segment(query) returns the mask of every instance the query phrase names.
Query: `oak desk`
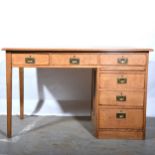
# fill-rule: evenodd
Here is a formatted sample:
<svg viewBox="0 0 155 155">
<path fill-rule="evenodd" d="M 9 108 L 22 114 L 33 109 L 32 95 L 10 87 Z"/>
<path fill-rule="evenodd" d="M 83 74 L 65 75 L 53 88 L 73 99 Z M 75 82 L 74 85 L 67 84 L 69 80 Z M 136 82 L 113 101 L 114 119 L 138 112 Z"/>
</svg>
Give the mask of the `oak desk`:
<svg viewBox="0 0 155 155">
<path fill-rule="evenodd" d="M 23 119 L 24 117 L 24 78 L 23 74 L 24 70 L 24 67 L 31 67 L 54 68 L 92 68 L 92 113 L 91 111 L 92 117 L 96 131 L 96 138 L 113 138 L 136 139 L 145 139 L 146 111 L 147 82 L 148 61 L 148 57 L 149 51 L 152 51 L 152 49 L 37 49 L 3 48 L 6 52 L 6 68 L 7 90 L 7 136 L 10 137 L 12 136 L 12 67 L 19 67 L 20 91 L 20 118 Z"/>
</svg>

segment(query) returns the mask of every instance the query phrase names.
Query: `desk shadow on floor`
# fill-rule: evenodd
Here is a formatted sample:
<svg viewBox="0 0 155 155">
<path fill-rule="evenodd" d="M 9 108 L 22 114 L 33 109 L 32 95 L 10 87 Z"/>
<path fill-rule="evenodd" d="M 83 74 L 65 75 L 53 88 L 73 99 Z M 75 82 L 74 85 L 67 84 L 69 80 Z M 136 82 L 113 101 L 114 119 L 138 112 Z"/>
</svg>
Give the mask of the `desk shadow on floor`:
<svg viewBox="0 0 155 155">
<path fill-rule="evenodd" d="M 0 134 L 6 137 L 7 136 L 6 132 L 5 132 L 0 129 Z"/>
<path fill-rule="evenodd" d="M 42 108 L 44 106 L 45 102 L 45 94 L 44 89 L 45 87 L 48 92 L 56 101 L 64 114 L 69 114 L 74 116 L 86 116 L 84 115 L 90 116 L 91 112 L 91 87 L 92 69 L 76 69 L 78 68 L 72 69 L 43 69 L 39 68 L 38 70 L 37 68 L 37 84 L 38 88 L 39 100 L 32 114 L 33 115 L 37 114 Z M 74 117 L 78 122 L 79 118 L 80 117 Z M 67 99 L 72 99 L 70 100 L 65 100 Z"/>
<path fill-rule="evenodd" d="M 89 116 L 68 116 L 64 117 L 54 116 L 39 116 L 39 118 L 36 118 L 36 121 L 39 120 L 37 124 L 31 129 L 25 133 L 24 134 L 24 135 L 32 132 L 32 133 L 36 131 L 42 130 L 42 132 L 45 131 L 49 132 L 49 130 L 53 132 L 54 130 L 63 132 L 63 130 L 68 132 L 69 131 L 73 132 L 72 131 L 73 129 L 78 132 L 84 131 L 81 133 L 88 133 L 89 136 L 94 137 L 94 133 L 95 133 L 91 120 L 91 117 Z M 83 127 L 80 127 L 81 126 Z"/>
</svg>

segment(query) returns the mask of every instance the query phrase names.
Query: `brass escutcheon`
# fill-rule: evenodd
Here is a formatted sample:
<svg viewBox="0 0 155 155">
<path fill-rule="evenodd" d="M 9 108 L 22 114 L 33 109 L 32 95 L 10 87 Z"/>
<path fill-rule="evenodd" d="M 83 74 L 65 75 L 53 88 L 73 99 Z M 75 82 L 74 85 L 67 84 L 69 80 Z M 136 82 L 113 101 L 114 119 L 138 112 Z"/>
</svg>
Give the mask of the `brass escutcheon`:
<svg viewBox="0 0 155 155">
<path fill-rule="evenodd" d="M 70 58 L 69 62 L 71 63 L 69 64 L 79 64 L 80 63 L 80 59 L 78 58 Z"/>
<path fill-rule="evenodd" d="M 31 57 L 26 57 L 25 59 L 25 63 L 30 64 L 35 64 L 35 58 L 33 58 L 30 56 Z"/>
<path fill-rule="evenodd" d="M 116 101 L 122 101 L 120 102 L 126 101 L 126 96 L 120 95 L 118 96 L 116 96 Z"/>
<path fill-rule="evenodd" d="M 126 113 L 122 112 L 118 112 L 117 114 L 116 112 L 116 118 L 119 119 L 125 119 L 126 117 Z"/>
<path fill-rule="evenodd" d="M 118 58 L 117 61 L 119 64 L 128 64 L 128 58 L 121 57 L 123 58 Z"/>
<path fill-rule="evenodd" d="M 127 82 L 127 78 L 118 78 L 117 81 L 118 84 L 126 84 Z"/>
</svg>

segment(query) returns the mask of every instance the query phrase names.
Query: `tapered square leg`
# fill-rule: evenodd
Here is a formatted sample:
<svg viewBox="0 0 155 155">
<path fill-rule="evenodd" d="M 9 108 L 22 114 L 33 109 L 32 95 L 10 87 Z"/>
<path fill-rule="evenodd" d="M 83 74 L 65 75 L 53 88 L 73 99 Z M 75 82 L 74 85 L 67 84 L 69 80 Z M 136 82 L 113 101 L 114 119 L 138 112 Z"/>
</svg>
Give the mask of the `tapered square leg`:
<svg viewBox="0 0 155 155">
<path fill-rule="evenodd" d="M 7 93 L 7 136 L 9 139 L 12 135 L 12 54 L 9 52 L 7 52 L 6 55 L 6 77 Z"/>
<path fill-rule="evenodd" d="M 20 119 L 24 119 L 24 68 L 19 68 L 19 74 L 20 88 Z"/>
</svg>

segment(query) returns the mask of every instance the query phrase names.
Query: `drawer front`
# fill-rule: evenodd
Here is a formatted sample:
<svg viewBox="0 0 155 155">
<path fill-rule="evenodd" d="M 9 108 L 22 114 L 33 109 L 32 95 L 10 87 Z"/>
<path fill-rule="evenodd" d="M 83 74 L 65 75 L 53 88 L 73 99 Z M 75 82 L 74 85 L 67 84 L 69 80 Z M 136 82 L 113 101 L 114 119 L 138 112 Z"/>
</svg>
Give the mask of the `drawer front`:
<svg viewBox="0 0 155 155">
<path fill-rule="evenodd" d="M 98 55 L 96 54 L 51 54 L 51 64 L 54 65 L 63 66 L 61 65 L 71 66 L 86 65 L 97 65 L 98 63 Z"/>
<path fill-rule="evenodd" d="M 144 85 L 145 79 L 145 75 L 142 73 L 113 73 L 115 74 L 109 73 L 100 73 L 99 78 L 99 88 L 104 89 L 114 90 L 118 90 L 135 89 L 144 89 L 145 83 Z"/>
<path fill-rule="evenodd" d="M 135 91 L 136 92 L 128 91 L 100 91 L 99 94 L 99 105 L 105 105 L 110 106 L 108 105 L 118 106 L 120 105 L 125 106 L 129 105 L 134 106 L 143 106 L 144 100 L 144 92 L 142 91 L 137 92 Z"/>
<path fill-rule="evenodd" d="M 143 127 L 143 110 L 141 109 L 104 109 L 99 111 L 99 128 L 109 128 L 126 129 L 142 129 Z"/>
<path fill-rule="evenodd" d="M 13 65 L 19 65 L 23 66 L 22 65 L 26 66 L 30 66 L 35 65 L 33 66 L 44 65 L 49 65 L 49 55 L 47 54 L 14 54 L 13 53 L 12 58 Z"/>
<path fill-rule="evenodd" d="M 146 63 L 146 59 L 147 59 L 145 54 L 104 54 L 100 56 L 100 64 L 103 65 L 123 65 L 121 66 L 130 65 L 145 65 Z"/>
<path fill-rule="evenodd" d="M 144 139 L 144 131 L 142 130 L 129 130 L 123 131 L 119 129 L 117 130 L 111 129 L 113 130 L 108 130 L 104 129 L 106 130 L 102 130 L 98 132 L 98 138 L 107 139 L 119 139 L 117 138 L 122 139 L 133 139 L 137 140 L 140 139 L 140 140 Z"/>
</svg>

